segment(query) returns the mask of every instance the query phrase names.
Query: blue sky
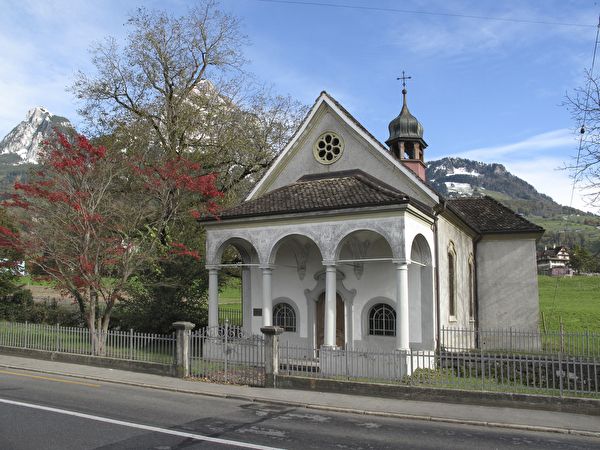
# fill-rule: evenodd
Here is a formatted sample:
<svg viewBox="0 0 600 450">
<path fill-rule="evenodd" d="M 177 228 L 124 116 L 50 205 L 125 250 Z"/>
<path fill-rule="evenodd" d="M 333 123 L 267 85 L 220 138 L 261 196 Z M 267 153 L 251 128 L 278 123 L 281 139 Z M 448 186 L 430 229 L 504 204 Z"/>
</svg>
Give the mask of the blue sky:
<svg viewBox="0 0 600 450">
<path fill-rule="evenodd" d="M 439 0 L 324 0 L 306 1 L 222 0 L 219 7 L 243 19 L 245 32 L 254 44 L 246 49 L 250 70 L 266 82 L 275 84 L 277 92 L 311 105 L 324 89 L 338 101 L 382 143 L 389 137 L 387 125 L 401 111 L 401 84 L 396 78 L 406 71 L 409 110 L 423 124 L 427 160 L 456 156 L 502 165 L 563 205 L 571 205 L 572 184 L 567 171 L 556 170 L 577 155 L 577 144 L 572 133 L 574 125 L 567 110 L 559 105 L 567 93 L 584 84 L 584 70 L 591 66 L 600 8 L 594 1 L 545 0 L 541 1 Z M 100 0 L 89 2 L 70 0 L 0 0 L 3 21 L 0 30 L 0 139 L 22 120 L 30 108 L 41 105 L 55 114 L 67 117 L 77 126 L 78 120 L 74 98 L 65 90 L 76 70 L 92 73 L 88 50 L 92 42 L 109 36 L 124 40 L 126 13 L 141 5 L 183 14 L 192 0 Z M 572 206 L 598 213 L 598 209 L 588 208 L 576 189 Z"/>
</svg>

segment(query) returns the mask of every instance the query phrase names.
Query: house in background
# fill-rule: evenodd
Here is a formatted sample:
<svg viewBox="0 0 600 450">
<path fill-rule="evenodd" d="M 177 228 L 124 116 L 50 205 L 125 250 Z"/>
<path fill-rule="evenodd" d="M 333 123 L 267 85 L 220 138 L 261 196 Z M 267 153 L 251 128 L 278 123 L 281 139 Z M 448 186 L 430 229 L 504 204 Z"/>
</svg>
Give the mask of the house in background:
<svg viewBox="0 0 600 450">
<path fill-rule="evenodd" d="M 285 329 L 281 339 L 312 346 L 428 350 L 435 350 L 441 327 L 472 329 L 514 328 L 524 330 L 539 330 L 538 293 L 535 247 L 544 230 L 489 197 L 445 199 L 426 184 L 424 154 L 426 147 L 421 124 L 408 110 L 405 91 L 401 113 L 389 125 L 390 137 L 383 146 L 326 92 L 322 93 L 295 134 L 242 204 L 221 211 L 218 219 L 209 217 L 200 220 L 206 229 L 206 266 L 209 271 L 209 326 L 218 324 L 218 278 L 225 250 L 233 246 L 241 258 L 243 327 L 257 334 L 262 326 L 278 325 Z"/>
<path fill-rule="evenodd" d="M 537 253 L 537 261 L 538 273 L 541 274 L 551 276 L 572 276 L 572 270 L 569 266 L 570 260 L 570 254 L 568 248 L 564 246 L 556 246 L 551 249 L 546 248 L 544 251 Z"/>
</svg>

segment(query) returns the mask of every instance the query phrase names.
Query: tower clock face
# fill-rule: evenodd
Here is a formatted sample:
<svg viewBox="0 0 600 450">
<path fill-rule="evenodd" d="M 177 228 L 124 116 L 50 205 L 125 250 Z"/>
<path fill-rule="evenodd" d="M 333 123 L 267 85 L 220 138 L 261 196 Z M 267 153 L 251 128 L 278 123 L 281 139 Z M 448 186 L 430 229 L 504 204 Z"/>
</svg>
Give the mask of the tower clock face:
<svg viewBox="0 0 600 450">
<path fill-rule="evenodd" d="M 332 131 L 328 131 L 321 134 L 317 139 L 313 147 L 313 152 L 316 160 L 322 164 L 331 164 L 339 160 L 342 155 L 344 148 L 344 144 L 340 135 Z"/>
</svg>

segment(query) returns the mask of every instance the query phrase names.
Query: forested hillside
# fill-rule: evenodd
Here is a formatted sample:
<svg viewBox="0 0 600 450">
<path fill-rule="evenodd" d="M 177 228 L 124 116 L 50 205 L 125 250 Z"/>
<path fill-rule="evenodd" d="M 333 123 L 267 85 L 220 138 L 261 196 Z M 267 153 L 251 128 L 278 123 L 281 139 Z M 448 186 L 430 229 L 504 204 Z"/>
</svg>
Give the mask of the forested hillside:
<svg viewBox="0 0 600 450">
<path fill-rule="evenodd" d="M 22 182 L 29 177 L 28 173 L 31 168 L 36 166 L 33 164 L 24 164 L 14 165 L 21 160 L 18 155 L 10 154 L 3 155 L 0 155 L 0 198 L 6 198 L 6 192 L 12 192 L 15 182 Z"/>
<path fill-rule="evenodd" d="M 600 251 L 600 233 L 597 229 L 600 224 L 600 217 L 593 214 L 558 204 L 550 197 L 540 193 L 532 186 L 523 180 L 509 173 L 502 164 L 488 164 L 460 158 L 445 158 L 440 160 L 428 162 L 426 174 L 429 184 L 441 194 L 447 197 L 487 195 L 495 198 L 513 210 L 546 229 L 545 233 L 538 243 L 538 248 L 542 249 L 547 246 L 564 245 L 570 248 L 576 245 L 589 248 L 592 253 Z"/>
<path fill-rule="evenodd" d="M 445 158 L 440 160 L 428 162 L 428 167 L 426 173 L 428 183 L 441 194 L 448 197 L 467 195 L 491 195 L 518 213 L 528 216 L 550 217 L 558 215 L 567 215 L 574 214 L 587 215 L 583 211 L 560 205 L 547 195 L 539 193 L 535 188 L 525 181 L 507 171 L 503 164 L 488 164 L 460 158 Z"/>
</svg>

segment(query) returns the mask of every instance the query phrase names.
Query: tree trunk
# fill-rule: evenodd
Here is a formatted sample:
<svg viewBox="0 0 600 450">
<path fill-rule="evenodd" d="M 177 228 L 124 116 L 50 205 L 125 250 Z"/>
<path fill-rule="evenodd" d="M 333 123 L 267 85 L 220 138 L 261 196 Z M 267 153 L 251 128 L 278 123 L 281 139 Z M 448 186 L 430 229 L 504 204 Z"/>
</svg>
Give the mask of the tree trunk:
<svg viewBox="0 0 600 450">
<path fill-rule="evenodd" d="M 93 301 L 90 301 L 90 306 L 88 316 L 88 327 L 90 335 L 91 351 L 91 355 L 96 355 L 98 346 L 97 343 L 97 338 L 95 330 L 95 313 L 96 309 Z"/>
</svg>

